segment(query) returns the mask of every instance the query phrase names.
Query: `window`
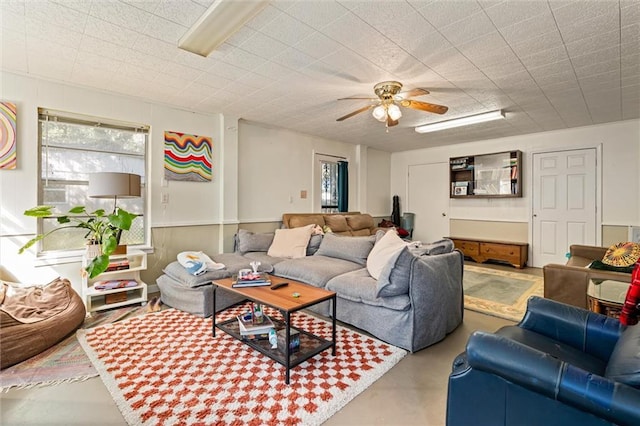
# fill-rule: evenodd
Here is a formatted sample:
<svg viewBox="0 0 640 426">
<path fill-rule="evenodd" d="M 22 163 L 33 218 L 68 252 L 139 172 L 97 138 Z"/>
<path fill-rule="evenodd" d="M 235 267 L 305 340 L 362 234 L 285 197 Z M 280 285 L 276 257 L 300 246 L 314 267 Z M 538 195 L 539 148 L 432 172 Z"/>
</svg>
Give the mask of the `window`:
<svg viewBox="0 0 640 426">
<path fill-rule="evenodd" d="M 321 212 L 326 213 L 333 213 L 338 212 L 338 163 L 335 161 L 325 161 L 321 160 Z"/>
<path fill-rule="evenodd" d="M 145 210 L 146 150 L 149 130 L 148 126 L 116 122 L 75 114 L 39 109 L 39 133 L 41 178 L 38 204 L 56 206 L 56 213 L 65 213 L 74 206 L 84 205 L 89 212 L 99 209 L 109 212 L 115 210 L 114 200 L 91 198 L 87 196 L 89 174 L 95 172 L 126 172 L 140 175 L 143 188 L 140 198 L 118 199 L 118 206 L 130 212 L 141 215 L 134 221 L 130 231 L 123 233 L 121 243 L 130 245 L 143 244 L 147 241 Z M 72 228 L 55 232 L 40 242 L 39 252 L 81 249 L 85 243 L 85 230 Z M 44 234 L 57 226 L 57 221 L 53 218 L 44 218 L 39 225 Z"/>
</svg>

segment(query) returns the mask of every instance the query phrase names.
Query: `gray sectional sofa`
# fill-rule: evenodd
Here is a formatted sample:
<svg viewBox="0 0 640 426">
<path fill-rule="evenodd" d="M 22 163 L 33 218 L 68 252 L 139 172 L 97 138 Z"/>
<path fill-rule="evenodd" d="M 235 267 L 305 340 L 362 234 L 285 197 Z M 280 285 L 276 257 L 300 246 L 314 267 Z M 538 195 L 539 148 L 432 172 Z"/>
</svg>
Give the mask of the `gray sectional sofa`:
<svg viewBox="0 0 640 426">
<path fill-rule="evenodd" d="M 255 234 L 241 229 L 236 236 L 236 252 L 211 256 L 215 261 L 226 264 L 226 269 L 206 273 L 198 277 L 190 276 L 178 262 L 173 262 L 164 269 L 165 274 L 157 280 L 165 304 L 203 316 L 213 314 L 211 281 L 230 276 L 242 268 L 247 268 L 250 261 L 257 260 L 261 262 L 260 270 L 285 278 L 292 279 L 337 292 L 337 319 L 361 329 L 390 344 L 415 352 L 441 340 L 461 323 L 463 318 L 463 254 L 453 248 L 453 243 L 449 240 L 417 247 L 406 246 L 383 268 L 378 279 L 373 278 L 366 267 L 367 257 L 378 240 L 384 235 L 383 230 L 372 236 L 340 236 L 332 234 L 312 236 L 307 247 L 306 256 L 292 259 L 277 258 L 267 255 L 274 234 Z M 242 299 L 224 290 L 217 290 L 215 312 Z M 329 301 L 311 308 L 315 313 L 325 316 L 331 315 Z"/>
</svg>

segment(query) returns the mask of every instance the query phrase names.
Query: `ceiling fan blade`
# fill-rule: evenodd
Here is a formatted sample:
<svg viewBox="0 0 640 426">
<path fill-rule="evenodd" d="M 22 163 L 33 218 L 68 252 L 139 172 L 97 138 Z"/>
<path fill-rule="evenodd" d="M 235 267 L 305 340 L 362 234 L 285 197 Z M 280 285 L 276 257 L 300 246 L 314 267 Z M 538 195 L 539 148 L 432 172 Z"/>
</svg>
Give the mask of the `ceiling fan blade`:
<svg viewBox="0 0 640 426">
<path fill-rule="evenodd" d="M 351 117 L 375 107 L 375 105 L 368 105 L 364 107 L 363 107 L 348 114 L 337 119 L 335 120 L 338 121 L 342 121 Z"/>
<path fill-rule="evenodd" d="M 404 99 L 406 99 L 410 97 L 414 97 L 419 96 L 426 95 L 430 93 L 428 90 L 421 88 L 415 88 L 404 92 L 401 92 L 399 95 Z"/>
<path fill-rule="evenodd" d="M 348 97 L 344 98 L 340 98 L 337 100 L 364 100 L 379 101 L 379 99 L 378 98 L 364 97 Z"/>
<path fill-rule="evenodd" d="M 386 121 L 387 127 L 390 127 L 395 126 L 400 122 L 397 120 L 392 120 L 388 115 L 387 117 L 387 123 Z"/>
<path fill-rule="evenodd" d="M 448 111 L 448 107 L 440 105 L 423 102 L 419 101 L 411 100 L 402 100 L 400 103 L 401 106 L 418 110 L 430 112 L 438 114 L 443 114 Z"/>
</svg>

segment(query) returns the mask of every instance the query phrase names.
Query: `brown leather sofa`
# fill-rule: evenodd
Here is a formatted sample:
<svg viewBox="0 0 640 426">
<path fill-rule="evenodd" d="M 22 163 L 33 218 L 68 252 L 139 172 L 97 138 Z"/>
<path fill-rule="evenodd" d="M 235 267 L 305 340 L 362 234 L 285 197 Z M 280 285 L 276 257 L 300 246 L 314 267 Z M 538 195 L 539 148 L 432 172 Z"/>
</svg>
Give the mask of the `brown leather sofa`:
<svg viewBox="0 0 640 426">
<path fill-rule="evenodd" d="M 544 297 L 572 305 L 587 309 L 587 289 L 590 279 L 607 279 L 631 282 L 631 274 L 604 270 L 589 269 L 587 266 L 595 260 L 602 260 L 608 248 L 604 247 L 577 245 L 570 245 L 570 252 L 571 256 L 565 265 L 555 264 L 548 264 L 543 267 L 544 283 Z"/>
<path fill-rule="evenodd" d="M 314 224 L 322 226 L 329 226 L 333 233 L 342 235 L 361 236 L 375 235 L 379 228 L 375 224 L 372 216 L 368 214 L 364 214 L 357 212 L 347 212 L 343 213 L 287 213 L 283 214 L 282 219 L 284 227 L 289 228 L 294 228 Z"/>
</svg>

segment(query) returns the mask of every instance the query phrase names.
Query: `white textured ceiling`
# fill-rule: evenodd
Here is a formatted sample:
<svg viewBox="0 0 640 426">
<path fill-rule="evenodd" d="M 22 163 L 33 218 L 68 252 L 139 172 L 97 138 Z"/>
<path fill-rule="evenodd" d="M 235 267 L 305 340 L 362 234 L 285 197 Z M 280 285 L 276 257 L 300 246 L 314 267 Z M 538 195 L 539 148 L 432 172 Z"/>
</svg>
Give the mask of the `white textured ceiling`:
<svg viewBox="0 0 640 426">
<path fill-rule="evenodd" d="M 2 70 L 129 95 L 195 111 L 228 113 L 249 120 L 349 143 L 362 144 L 386 151 L 397 151 L 624 120 L 640 117 L 640 0 L 506 0 L 434 0 L 381 1 L 275 0 L 207 59 L 178 49 L 177 42 L 213 0 L 0 0 Z M 414 99 L 449 106 L 444 116 L 404 109 L 400 124 L 388 131 L 367 112 L 338 123 L 335 119 L 368 103 L 354 100 L 336 101 L 342 97 L 373 94 L 373 84 L 385 80 L 399 80 L 409 89 L 422 86 L 432 93 Z M 498 109 L 506 110 L 508 119 L 421 135 L 413 132 L 416 125 Z"/>
</svg>

